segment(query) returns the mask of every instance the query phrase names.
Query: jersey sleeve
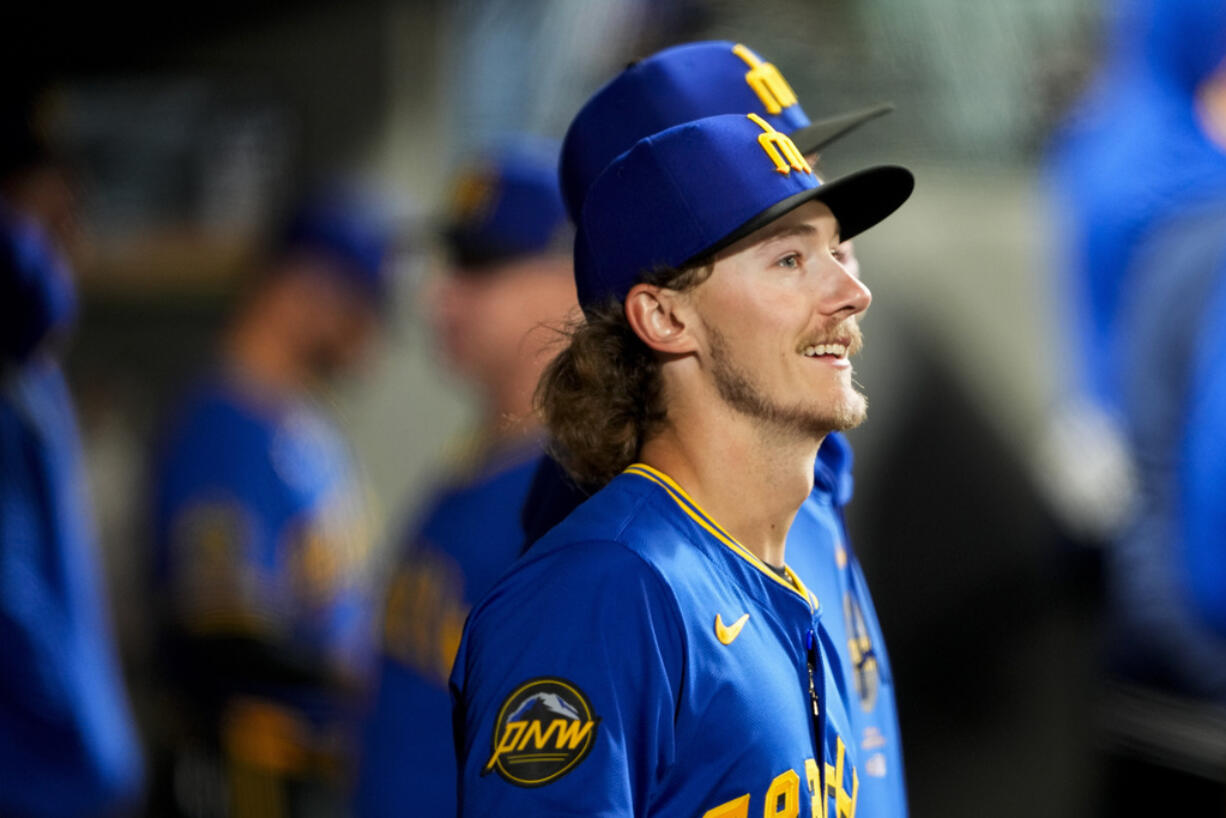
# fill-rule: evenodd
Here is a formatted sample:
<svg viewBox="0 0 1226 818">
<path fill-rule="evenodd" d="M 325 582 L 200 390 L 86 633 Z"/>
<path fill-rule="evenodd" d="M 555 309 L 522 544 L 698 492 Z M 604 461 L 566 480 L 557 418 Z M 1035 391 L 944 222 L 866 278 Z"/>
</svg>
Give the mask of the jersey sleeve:
<svg viewBox="0 0 1226 818">
<path fill-rule="evenodd" d="M 1219 273 L 1218 291 L 1204 312 L 1204 327 L 1197 346 L 1198 351 L 1189 388 L 1189 405 L 1180 460 L 1180 520 L 1183 537 L 1183 570 L 1192 607 L 1199 618 L 1220 635 L 1226 636 L 1226 269 Z"/>
<path fill-rule="evenodd" d="M 655 788 L 674 759 L 674 723 L 684 665 L 684 633 L 676 600 L 655 571 L 636 554 L 613 542 L 570 544 L 518 570 L 500 584 L 470 618 L 451 679 L 460 784 L 461 816 L 633 816 L 646 814 Z"/>
</svg>

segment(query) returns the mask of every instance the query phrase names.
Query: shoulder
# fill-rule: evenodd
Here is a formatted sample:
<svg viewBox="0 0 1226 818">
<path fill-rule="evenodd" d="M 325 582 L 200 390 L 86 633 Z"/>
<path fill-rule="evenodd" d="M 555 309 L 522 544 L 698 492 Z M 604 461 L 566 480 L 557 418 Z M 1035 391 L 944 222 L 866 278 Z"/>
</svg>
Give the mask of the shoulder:
<svg viewBox="0 0 1226 818">
<path fill-rule="evenodd" d="M 217 384 L 207 381 L 199 384 L 189 392 L 170 416 L 159 442 L 153 477 L 158 498 L 159 517 L 174 516 L 180 510 L 202 504 L 230 509 L 227 513 L 244 517 L 255 512 L 250 502 L 254 498 L 268 498 L 283 493 L 273 459 L 275 427 Z"/>
<path fill-rule="evenodd" d="M 605 539 L 584 539 L 556 543 L 519 561 L 471 612 L 468 628 L 473 641 L 491 640 L 497 644 L 508 638 L 527 638 L 554 630 L 566 633 L 581 621 L 599 628 L 602 616 L 612 615 L 623 621 L 626 615 L 632 617 L 645 606 L 671 615 L 678 609 L 672 591 L 656 566 L 623 542 Z"/>
<path fill-rule="evenodd" d="M 214 458 L 248 456 L 254 451 L 267 452 L 275 430 L 275 424 L 248 405 L 235 393 L 216 380 L 208 379 L 197 383 L 182 397 L 170 414 L 164 428 L 162 448 L 166 458 L 172 458 L 207 451 L 212 452 Z M 230 445 L 218 446 L 218 441 L 224 441 Z"/>
<path fill-rule="evenodd" d="M 445 537 L 448 529 L 454 525 L 462 525 L 475 515 L 497 521 L 500 526 L 510 525 L 515 528 L 515 540 L 520 540 L 516 517 L 525 500 L 536 464 L 536 459 L 530 457 L 523 460 L 493 464 L 477 473 L 460 479 L 448 479 L 429 498 L 420 514 L 420 523 L 408 532 L 415 536 L 420 532 L 428 537 L 440 533 Z"/>
</svg>

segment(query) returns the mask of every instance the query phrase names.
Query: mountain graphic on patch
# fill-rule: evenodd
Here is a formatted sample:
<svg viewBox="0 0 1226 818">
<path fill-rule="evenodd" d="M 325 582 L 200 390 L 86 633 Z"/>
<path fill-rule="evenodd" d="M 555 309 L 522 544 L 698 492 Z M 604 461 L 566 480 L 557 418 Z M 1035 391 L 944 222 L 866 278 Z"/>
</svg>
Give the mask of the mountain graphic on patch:
<svg viewBox="0 0 1226 818">
<path fill-rule="evenodd" d="M 527 698 L 505 722 L 532 721 L 547 721 L 558 716 L 573 720 L 580 720 L 581 716 L 575 709 L 560 698 L 556 693 L 548 692 L 539 692 Z"/>
</svg>

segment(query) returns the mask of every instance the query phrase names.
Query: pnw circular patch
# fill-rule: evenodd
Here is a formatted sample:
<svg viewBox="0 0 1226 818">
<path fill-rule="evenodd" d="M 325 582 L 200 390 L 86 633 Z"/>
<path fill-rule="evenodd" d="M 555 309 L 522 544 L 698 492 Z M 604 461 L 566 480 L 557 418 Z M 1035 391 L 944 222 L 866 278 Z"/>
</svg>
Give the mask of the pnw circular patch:
<svg viewBox="0 0 1226 818">
<path fill-rule="evenodd" d="M 580 763 L 592 749 L 600 719 L 594 715 L 590 701 L 579 688 L 566 680 L 543 676 L 524 683 L 509 695 L 500 709 L 491 738 L 491 756 L 482 772 L 483 776 L 495 770 L 505 780 L 521 787 L 538 787 L 560 778 Z"/>
</svg>

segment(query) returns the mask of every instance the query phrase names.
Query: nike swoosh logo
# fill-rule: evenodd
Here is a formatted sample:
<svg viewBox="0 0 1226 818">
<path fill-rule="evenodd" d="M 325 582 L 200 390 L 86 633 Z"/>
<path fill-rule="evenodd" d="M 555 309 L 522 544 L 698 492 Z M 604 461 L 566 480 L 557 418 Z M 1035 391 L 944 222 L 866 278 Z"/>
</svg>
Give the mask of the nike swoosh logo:
<svg viewBox="0 0 1226 818">
<path fill-rule="evenodd" d="M 715 620 L 715 629 L 716 635 L 720 642 L 725 645 L 730 645 L 739 635 L 750 616 L 750 613 L 745 613 L 730 626 L 725 626 L 720 615 L 717 613 Z"/>
</svg>

